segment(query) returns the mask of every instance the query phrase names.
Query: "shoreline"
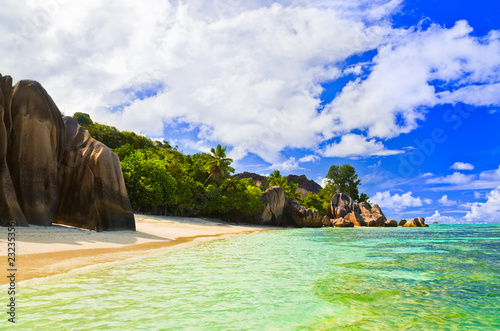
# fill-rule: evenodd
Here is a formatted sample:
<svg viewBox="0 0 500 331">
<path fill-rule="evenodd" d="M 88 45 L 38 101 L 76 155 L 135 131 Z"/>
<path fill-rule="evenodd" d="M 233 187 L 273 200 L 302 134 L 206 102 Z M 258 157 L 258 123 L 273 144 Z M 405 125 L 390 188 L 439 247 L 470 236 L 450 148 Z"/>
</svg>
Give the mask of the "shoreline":
<svg viewBox="0 0 500 331">
<path fill-rule="evenodd" d="M 137 231 L 121 231 L 97 232 L 60 225 L 54 225 L 50 227 L 33 226 L 16 228 L 16 262 L 17 272 L 16 281 L 20 282 L 67 273 L 80 269 L 124 261 L 135 258 L 140 258 L 194 246 L 200 243 L 240 235 L 279 228 L 250 225 L 234 225 L 215 219 L 154 216 L 135 214 Z M 1 228 L 0 249 L 2 257 L 1 268 L 7 270 L 7 228 Z M 0 286 L 7 285 L 10 280 L 1 278 Z"/>
</svg>

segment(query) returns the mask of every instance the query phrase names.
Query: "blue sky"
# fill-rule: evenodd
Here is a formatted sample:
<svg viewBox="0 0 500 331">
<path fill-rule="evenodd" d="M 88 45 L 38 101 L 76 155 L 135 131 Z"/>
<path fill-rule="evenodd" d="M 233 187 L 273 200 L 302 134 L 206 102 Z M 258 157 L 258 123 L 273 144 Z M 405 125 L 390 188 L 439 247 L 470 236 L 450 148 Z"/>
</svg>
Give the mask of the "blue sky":
<svg viewBox="0 0 500 331">
<path fill-rule="evenodd" d="M 96 120 L 155 138 L 166 139 L 186 153 L 207 151 L 219 143 L 226 146 L 237 170 L 267 174 L 278 168 L 283 173 L 304 174 L 320 183 L 331 165 L 349 163 L 355 167 L 362 181 L 361 191 L 366 192 L 392 218 L 424 216 L 428 221 L 451 222 L 498 222 L 500 209 L 500 67 L 500 5 L 499 1 L 397 0 L 311 0 L 251 0 L 177 1 L 151 0 L 147 6 L 135 1 L 91 1 L 51 0 L 43 2 L 7 0 L 0 9 L 0 31 L 4 37 L 0 42 L 0 73 L 13 75 L 14 80 L 27 78 L 40 80 L 64 113 L 87 112 Z"/>
</svg>

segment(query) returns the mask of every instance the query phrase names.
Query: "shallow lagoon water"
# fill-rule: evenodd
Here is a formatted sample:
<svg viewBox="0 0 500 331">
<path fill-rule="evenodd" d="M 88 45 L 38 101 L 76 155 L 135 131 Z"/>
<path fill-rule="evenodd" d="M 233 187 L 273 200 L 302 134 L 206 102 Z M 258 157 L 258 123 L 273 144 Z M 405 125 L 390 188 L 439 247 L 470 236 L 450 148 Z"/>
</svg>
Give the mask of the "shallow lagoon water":
<svg viewBox="0 0 500 331">
<path fill-rule="evenodd" d="M 87 272 L 62 275 L 21 284 L 18 296 L 18 328 L 38 330 L 61 329 L 107 329 L 270 330 L 478 330 L 500 330 L 500 225 L 492 225 L 432 225 L 428 228 L 346 228 L 290 229 L 262 232 L 205 243 L 190 248 Z"/>
</svg>

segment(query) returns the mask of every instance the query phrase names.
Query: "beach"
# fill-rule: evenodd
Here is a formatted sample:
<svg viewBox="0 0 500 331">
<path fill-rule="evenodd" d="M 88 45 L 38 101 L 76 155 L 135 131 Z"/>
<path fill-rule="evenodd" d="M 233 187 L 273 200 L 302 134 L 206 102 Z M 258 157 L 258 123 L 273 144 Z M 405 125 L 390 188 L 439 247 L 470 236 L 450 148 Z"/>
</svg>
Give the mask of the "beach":
<svg viewBox="0 0 500 331">
<path fill-rule="evenodd" d="M 234 225 L 216 219 L 198 218 L 153 216 L 136 214 L 136 231 L 119 231 L 97 232 L 56 224 L 50 227 L 32 226 L 26 227 L 15 227 L 17 282 L 21 281 L 65 273 L 78 269 L 106 263 L 121 261 L 143 256 L 147 256 L 164 252 L 193 246 L 202 242 L 269 229 L 269 227 L 262 227 L 251 225 Z M 1 227 L 0 251 L 3 258 L 0 264 L 3 271 L 7 269 L 7 248 L 8 228 Z M 2 277 L 0 285 L 7 284 L 9 280 Z"/>
</svg>

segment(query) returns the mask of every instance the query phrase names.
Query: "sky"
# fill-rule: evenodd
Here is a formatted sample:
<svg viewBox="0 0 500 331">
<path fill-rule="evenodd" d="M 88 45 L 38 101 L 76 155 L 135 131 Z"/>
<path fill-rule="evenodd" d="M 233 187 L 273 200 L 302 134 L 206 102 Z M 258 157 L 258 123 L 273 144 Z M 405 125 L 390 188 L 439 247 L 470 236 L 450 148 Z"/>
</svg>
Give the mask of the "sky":
<svg viewBox="0 0 500 331">
<path fill-rule="evenodd" d="M 0 11 L 0 74 L 12 76 L 14 80 L 31 79 L 41 82 L 65 115 L 86 112 L 96 121 L 169 142 L 185 153 L 207 152 L 218 144 L 226 146 L 237 172 L 249 171 L 267 175 L 277 168 L 283 174 L 303 174 L 321 184 L 331 165 L 352 164 L 362 182 L 359 190 L 368 194 L 371 202 L 379 204 L 390 219 L 425 217 L 427 222 L 454 223 L 500 222 L 500 19 L 500 2 L 493 0 L 476 1 L 468 0 L 297 0 L 279 1 L 257 0 L 172 1 L 160 0 L 140 1 L 3 0 Z"/>
</svg>

